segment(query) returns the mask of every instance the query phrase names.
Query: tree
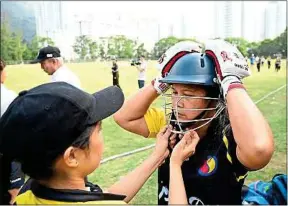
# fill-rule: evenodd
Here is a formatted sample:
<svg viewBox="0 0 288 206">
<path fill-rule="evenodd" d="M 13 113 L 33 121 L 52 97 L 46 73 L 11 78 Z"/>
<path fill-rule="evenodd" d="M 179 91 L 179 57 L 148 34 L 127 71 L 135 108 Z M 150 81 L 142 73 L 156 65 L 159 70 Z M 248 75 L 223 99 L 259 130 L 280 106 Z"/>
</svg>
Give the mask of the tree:
<svg viewBox="0 0 288 206">
<path fill-rule="evenodd" d="M 103 43 L 100 43 L 99 48 L 99 54 L 102 60 L 103 59 L 104 59 L 106 55 Z"/>
<path fill-rule="evenodd" d="M 11 55 L 12 57 L 11 52 L 13 53 L 13 48 L 11 44 L 13 40 L 12 39 L 11 35 L 12 35 L 10 31 L 9 25 L 7 21 L 5 21 L 1 23 L 1 58 L 2 58 L 6 61 L 12 60 Z"/>
<path fill-rule="evenodd" d="M 75 44 L 74 42 L 73 48 L 74 52 L 79 55 L 80 59 L 83 60 L 85 59 L 89 52 L 89 45 L 92 41 L 89 37 L 85 35 L 81 35 L 81 36 L 76 37 Z"/>
<path fill-rule="evenodd" d="M 282 55 L 287 57 L 287 26 L 286 28 L 282 34 L 275 39 L 275 44 L 277 44 L 279 50 L 278 53 L 279 51 Z"/>
<path fill-rule="evenodd" d="M 40 46 L 40 47 L 44 47 L 48 45 L 53 46 L 54 46 L 54 44 L 53 40 L 49 37 L 39 37 L 38 39 Z"/>
<path fill-rule="evenodd" d="M 141 44 L 137 47 L 136 52 L 135 51 L 137 57 L 141 57 L 139 56 L 144 55 L 146 57 L 150 54 L 148 52 L 144 47 L 144 43 Z"/>
<path fill-rule="evenodd" d="M 29 52 L 25 53 L 25 57 L 28 58 L 25 60 L 31 60 L 36 58 L 38 54 L 40 48 L 39 41 L 39 37 L 37 36 L 35 36 L 32 40 L 30 44 L 28 44 L 28 48 Z"/>
<path fill-rule="evenodd" d="M 153 49 L 152 52 L 152 57 L 157 59 L 169 48 L 175 44 L 181 41 L 191 41 L 199 43 L 203 45 L 204 44 L 199 42 L 193 38 L 177 38 L 173 36 L 172 36 L 165 38 L 161 39 L 155 44 Z"/>
<path fill-rule="evenodd" d="M 98 54 L 98 47 L 97 42 L 94 41 L 90 43 L 89 46 L 89 54 L 91 59 L 94 60 L 97 58 Z"/>
<path fill-rule="evenodd" d="M 273 39 L 266 39 L 260 42 L 256 43 L 254 42 L 250 44 L 250 48 L 251 48 L 248 53 L 249 53 L 250 56 L 253 52 L 255 55 L 262 56 L 274 56 L 275 54 L 279 54 L 283 56 L 287 56 L 287 27 L 282 34 L 281 34 L 277 37 Z"/>
<path fill-rule="evenodd" d="M 12 38 L 11 45 L 13 49 L 11 52 L 12 57 L 11 55 L 12 60 L 17 61 L 21 61 L 22 63 L 23 57 L 24 52 L 27 48 L 26 44 L 22 41 L 23 37 L 20 31 L 16 33 L 12 33 Z"/>
<path fill-rule="evenodd" d="M 160 58 L 161 55 L 169 48 L 178 42 L 180 41 L 175 37 L 171 36 L 172 37 L 164 38 L 160 39 L 154 46 L 152 53 L 152 56 L 157 59 Z"/>
<path fill-rule="evenodd" d="M 28 43 L 27 46 L 26 50 L 24 50 L 23 55 L 23 60 L 31 60 L 36 58 L 40 49 L 48 45 L 53 46 L 54 46 L 54 43 L 52 39 L 51 38 L 36 36 L 32 39 L 31 43 Z M 26 43 L 24 40 L 23 43 Z"/>
<path fill-rule="evenodd" d="M 135 41 L 132 40 L 128 38 L 123 35 L 116 35 L 118 36 L 113 36 L 108 39 L 108 49 L 107 54 L 110 56 L 117 56 L 117 58 L 132 58 L 133 56 L 134 50 L 136 45 Z"/>
<path fill-rule="evenodd" d="M 235 37 L 228 37 L 230 38 L 226 38 L 225 41 L 227 41 L 234 45 L 236 45 L 239 51 L 245 56 L 249 55 L 248 54 L 248 50 L 249 48 L 248 45 L 249 47 L 249 42 L 243 38 Z"/>
</svg>

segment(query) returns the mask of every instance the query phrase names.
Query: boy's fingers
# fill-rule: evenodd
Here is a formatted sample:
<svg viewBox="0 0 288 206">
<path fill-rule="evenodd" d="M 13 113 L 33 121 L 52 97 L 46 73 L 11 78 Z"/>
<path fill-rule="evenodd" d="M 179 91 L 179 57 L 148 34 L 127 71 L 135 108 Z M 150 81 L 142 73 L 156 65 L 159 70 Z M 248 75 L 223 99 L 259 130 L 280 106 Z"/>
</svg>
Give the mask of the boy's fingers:
<svg viewBox="0 0 288 206">
<path fill-rule="evenodd" d="M 171 135 L 169 139 L 170 139 L 170 141 L 177 139 L 176 138 L 176 134 L 174 133 L 175 134 Z"/>
<path fill-rule="evenodd" d="M 167 125 L 161 129 L 159 133 L 162 134 L 164 134 L 166 131 L 168 127 L 168 125 Z"/>
<path fill-rule="evenodd" d="M 190 139 L 191 141 L 189 143 L 189 148 L 191 145 L 191 148 L 194 148 L 194 151 L 200 139 L 197 133 L 198 132 L 192 131 L 190 131 Z"/>
<path fill-rule="evenodd" d="M 172 131 L 172 127 L 173 126 L 169 125 L 166 130 L 164 134 L 163 133 L 163 137 L 167 138 L 168 139 Z"/>
</svg>

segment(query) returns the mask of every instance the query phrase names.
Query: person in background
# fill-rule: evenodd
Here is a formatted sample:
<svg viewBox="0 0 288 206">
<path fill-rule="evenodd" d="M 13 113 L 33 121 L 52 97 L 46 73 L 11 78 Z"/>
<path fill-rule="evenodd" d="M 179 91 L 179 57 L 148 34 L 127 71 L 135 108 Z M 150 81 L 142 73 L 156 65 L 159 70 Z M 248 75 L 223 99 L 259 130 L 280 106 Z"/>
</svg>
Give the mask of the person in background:
<svg viewBox="0 0 288 206">
<path fill-rule="evenodd" d="M 267 58 L 268 69 L 270 69 L 271 65 L 271 57 L 269 55 Z"/>
<path fill-rule="evenodd" d="M 261 62 L 261 58 L 257 56 L 256 55 L 256 59 L 255 59 L 257 67 L 257 71 L 260 72 Z"/>
<path fill-rule="evenodd" d="M 246 55 L 245 59 L 248 64 L 248 57 Z"/>
<path fill-rule="evenodd" d="M 111 67 L 112 71 L 113 83 L 114 86 L 119 86 L 117 87 L 121 88 L 119 82 L 119 71 L 118 67 L 117 60 L 114 56 L 114 58 L 112 58 L 112 69 Z"/>
<path fill-rule="evenodd" d="M 56 82 L 61 81 L 66 82 L 76 87 L 81 89 L 81 84 L 79 79 L 68 67 L 64 65 L 63 56 L 62 58 L 61 53 L 58 47 L 48 46 L 40 49 L 37 57 L 35 60 L 31 61 L 32 64 L 39 63 L 41 64 L 41 68 L 49 75 L 51 75 L 51 82 Z"/>
<path fill-rule="evenodd" d="M 264 56 L 262 56 L 261 59 L 261 66 L 264 66 L 265 60 Z"/>
<path fill-rule="evenodd" d="M 138 74 L 138 84 L 140 90 L 143 86 L 144 88 L 146 78 L 147 62 L 145 59 L 145 56 L 143 55 L 141 55 L 140 60 L 141 65 L 140 63 L 140 65 L 136 65 L 136 69 L 137 68 L 139 73 Z"/>
<path fill-rule="evenodd" d="M 255 63 L 255 57 L 253 53 L 250 58 L 250 63 L 252 68 L 253 67 Z"/>
<path fill-rule="evenodd" d="M 281 58 L 282 57 L 278 56 L 275 61 L 275 71 L 278 72 L 281 68 Z"/>
</svg>

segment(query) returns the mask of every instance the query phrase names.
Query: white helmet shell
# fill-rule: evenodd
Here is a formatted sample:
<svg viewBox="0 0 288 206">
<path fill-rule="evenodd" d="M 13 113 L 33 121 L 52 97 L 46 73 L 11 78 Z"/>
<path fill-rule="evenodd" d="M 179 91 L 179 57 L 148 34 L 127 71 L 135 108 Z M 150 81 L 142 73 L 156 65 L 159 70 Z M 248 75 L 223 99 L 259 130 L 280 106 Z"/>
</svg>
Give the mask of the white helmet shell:
<svg viewBox="0 0 288 206">
<path fill-rule="evenodd" d="M 179 42 L 174 45 L 167 50 L 165 52 L 158 60 L 157 68 L 161 71 L 162 71 L 170 60 L 178 54 L 183 53 L 189 53 L 198 52 L 198 53 L 202 52 L 203 47 L 202 46 L 201 44 L 191 41 L 183 41 Z"/>
</svg>

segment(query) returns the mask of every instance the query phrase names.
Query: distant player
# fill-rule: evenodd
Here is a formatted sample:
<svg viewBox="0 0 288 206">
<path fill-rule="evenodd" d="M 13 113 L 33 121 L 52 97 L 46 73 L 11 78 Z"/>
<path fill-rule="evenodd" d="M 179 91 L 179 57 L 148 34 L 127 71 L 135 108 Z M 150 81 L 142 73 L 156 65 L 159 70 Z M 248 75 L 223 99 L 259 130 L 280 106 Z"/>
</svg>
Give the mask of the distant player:
<svg viewBox="0 0 288 206">
<path fill-rule="evenodd" d="M 279 56 L 276 58 L 275 65 L 275 71 L 278 72 L 281 68 L 281 59 Z"/>
<path fill-rule="evenodd" d="M 253 53 L 250 58 L 250 63 L 252 67 L 255 63 L 255 57 Z"/>
<path fill-rule="evenodd" d="M 119 84 L 119 72 L 118 67 L 117 60 L 116 58 L 112 58 L 112 69 L 111 67 L 112 71 L 113 81 L 113 85 L 118 86 L 120 88 L 121 88 Z"/>
<path fill-rule="evenodd" d="M 261 58 L 257 56 L 256 55 L 256 60 L 255 58 L 258 72 L 260 72 L 261 62 Z"/>
<path fill-rule="evenodd" d="M 269 55 L 267 58 L 268 69 L 270 69 L 271 65 L 271 57 Z"/>
</svg>

